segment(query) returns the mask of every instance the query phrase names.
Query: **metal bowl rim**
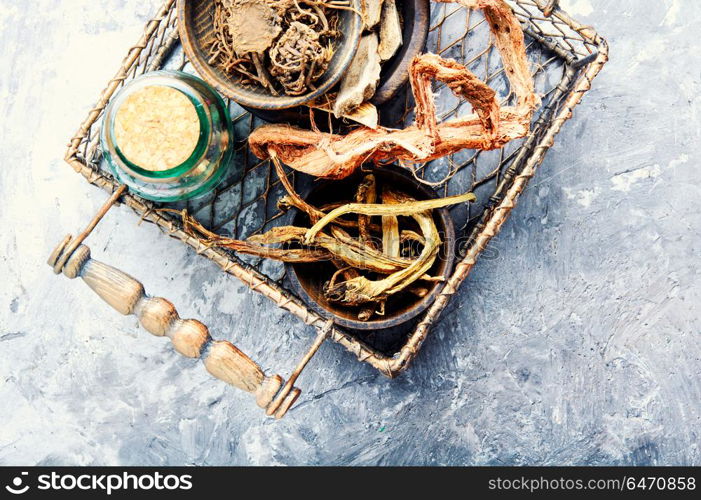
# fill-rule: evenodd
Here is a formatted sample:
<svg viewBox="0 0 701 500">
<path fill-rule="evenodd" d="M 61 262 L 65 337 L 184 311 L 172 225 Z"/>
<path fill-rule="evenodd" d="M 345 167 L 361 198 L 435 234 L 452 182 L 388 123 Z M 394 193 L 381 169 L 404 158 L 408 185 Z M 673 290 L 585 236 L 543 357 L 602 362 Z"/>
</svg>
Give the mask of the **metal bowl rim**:
<svg viewBox="0 0 701 500">
<path fill-rule="evenodd" d="M 362 32 L 362 19 L 357 13 L 353 15 L 351 28 L 341 45 L 352 44 L 353 48 L 336 68 L 334 72 L 323 76 L 325 82 L 313 91 L 302 96 L 272 96 L 257 98 L 252 97 L 250 92 L 243 92 L 241 87 L 224 81 L 213 71 L 211 66 L 199 58 L 194 47 L 196 38 L 191 32 L 192 28 L 187 19 L 186 13 L 188 0 L 177 0 L 178 30 L 183 48 L 189 60 L 201 77 L 222 94 L 240 104 L 253 108 L 269 110 L 284 109 L 301 105 L 325 93 L 339 81 L 355 56 L 360 40 Z M 350 0 L 358 13 L 361 9 L 360 0 Z"/>
</svg>

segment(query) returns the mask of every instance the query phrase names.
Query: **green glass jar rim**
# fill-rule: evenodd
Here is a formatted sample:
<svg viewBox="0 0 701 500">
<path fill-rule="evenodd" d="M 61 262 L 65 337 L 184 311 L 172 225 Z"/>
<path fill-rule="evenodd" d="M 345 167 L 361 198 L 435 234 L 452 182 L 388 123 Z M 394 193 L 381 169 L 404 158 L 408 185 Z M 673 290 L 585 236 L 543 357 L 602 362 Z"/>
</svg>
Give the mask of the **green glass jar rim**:
<svg viewBox="0 0 701 500">
<path fill-rule="evenodd" d="M 118 181 L 129 186 L 130 192 L 143 198 L 158 202 L 179 201 L 196 197 L 212 190 L 230 168 L 234 152 L 234 127 L 227 104 L 221 96 L 209 85 L 196 76 L 185 72 L 172 70 L 161 70 L 141 75 L 121 89 L 114 97 L 105 110 L 100 136 L 103 157 L 107 168 Z M 206 148 L 192 169 L 177 177 L 157 178 L 154 173 L 162 175 L 167 171 L 144 171 L 131 163 L 126 163 L 123 152 L 117 150 L 114 134 L 114 122 L 115 112 L 123 103 L 123 99 L 134 92 L 151 85 L 160 85 L 174 88 L 197 101 L 196 112 L 201 110 L 197 105 L 201 105 L 207 119 L 208 128 L 202 126 L 208 134 Z"/>
<path fill-rule="evenodd" d="M 186 92 L 178 85 L 179 81 L 166 81 L 149 84 L 143 80 L 143 85 L 137 88 L 125 87 L 125 90 L 130 90 L 118 96 L 114 103 L 114 110 L 111 114 L 108 126 L 110 137 L 115 138 L 114 128 L 117 114 L 124 100 L 132 93 L 151 86 L 166 86 L 180 92 L 188 98 L 195 108 L 200 125 L 200 132 L 197 143 L 190 156 L 182 163 L 169 169 L 158 171 L 145 169 L 131 162 L 121 150 L 117 141 L 113 140 L 115 152 L 128 168 L 138 175 L 152 179 L 166 179 L 180 177 L 194 168 L 198 163 L 208 148 L 211 131 L 210 118 L 206 108 L 197 99 Z M 168 76 L 174 76 L 178 77 L 189 76 L 187 73 L 174 71 L 156 71 L 148 74 L 149 77 Z"/>
</svg>

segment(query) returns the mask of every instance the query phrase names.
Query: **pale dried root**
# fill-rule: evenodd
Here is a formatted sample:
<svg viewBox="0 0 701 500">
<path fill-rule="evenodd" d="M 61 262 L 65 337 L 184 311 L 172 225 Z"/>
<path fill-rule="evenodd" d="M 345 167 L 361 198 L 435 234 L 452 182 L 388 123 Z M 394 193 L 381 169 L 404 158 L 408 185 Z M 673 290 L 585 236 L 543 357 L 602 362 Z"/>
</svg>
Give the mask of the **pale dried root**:
<svg viewBox="0 0 701 500">
<path fill-rule="evenodd" d="M 375 176 L 372 174 L 368 174 L 363 179 L 358 186 L 356 193 L 355 200 L 358 203 L 375 203 L 377 199 L 377 189 Z M 358 219 L 358 227 L 359 239 L 362 244 L 375 248 L 372 238 L 371 231 L 371 217 L 359 214 Z M 362 321 L 369 321 L 376 312 L 377 308 L 374 304 L 362 306 L 358 314 L 358 319 Z M 347 276 L 345 281 L 358 277 L 356 276 Z M 384 301 L 381 305 L 384 313 Z M 399 257 L 398 253 L 395 257 Z"/>
<path fill-rule="evenodd" d="M 228 74 L 237 77 L 242 85 L 249 87 L 261 86 L 274 95 L 279 95 L 278 89 L 288 95 L 301 95 L 314 88 L 315 82 L 326 72 L 333 56 L 332 41 L 341 35 L 338 29 L 338 17 L 334 11 L 350 9 L 350 3 L 342 1 L 283 0 L 213 0 L 213 34 L 207 39 L 203 48 L 207 51 L 208 63 Z"/>
</svg>

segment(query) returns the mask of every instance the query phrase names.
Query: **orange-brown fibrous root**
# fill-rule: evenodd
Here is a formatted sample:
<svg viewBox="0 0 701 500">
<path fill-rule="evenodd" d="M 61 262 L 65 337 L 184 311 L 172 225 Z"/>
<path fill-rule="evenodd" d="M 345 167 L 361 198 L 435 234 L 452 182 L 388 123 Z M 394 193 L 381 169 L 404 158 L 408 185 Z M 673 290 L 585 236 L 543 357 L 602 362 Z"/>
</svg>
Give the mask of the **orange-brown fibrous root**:
<svg viewBox="0 0 701 500">
<path fill-rule="evenodd" d="M 302 129 L 286 125 L 264 125 L 248 136 L 252 152 L 261 159 L 276 157 L 293 169 L 319 177 L 338 179 L 348 176 L 367 161 L 376 162 L 421 163 L 449 155 L 464 149 L 490 150 L 500 148 L 510 141 L 527 135 L 533 111 L 539 104 L 526 56 L 523 32 L 517 19 L 504 0 L 437 0 L 448 3 L 458 3 L 465 7 L 482 9 L 501 57 L 504 71 L 516 100 L 514 106 L 500 106 L 495 91 L 461 64 L 430 53 L 415 57 L 410 67 L 410 82 L 416 105 L 414 123 L 405 129 L 396 129 L 360 127 L 344 135 Z M 438 123 L 432 85 L 433 79 L 445 83 L 455 95 L 471 103 L 474 113 Z"/>
</svg>

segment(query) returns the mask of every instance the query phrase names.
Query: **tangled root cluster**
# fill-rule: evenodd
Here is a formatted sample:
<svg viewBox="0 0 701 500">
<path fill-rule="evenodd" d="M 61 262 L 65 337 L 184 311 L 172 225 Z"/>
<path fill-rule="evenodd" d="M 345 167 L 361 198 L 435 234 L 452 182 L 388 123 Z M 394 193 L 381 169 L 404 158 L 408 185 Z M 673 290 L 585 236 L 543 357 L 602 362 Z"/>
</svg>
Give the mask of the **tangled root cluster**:
<svg viewBox="0 0 701 500">
<path fill-rule="evenodd" d="M 314 83 L 327 71 L 333 55 L 333 43 L 341 34 L 338 28 L 338 10 L 346 7 L 347 2 L 315 0 L 214 0 L 213 36 L 205 48 L 208 52 L 210 63 L 225 73 L 237 77 L 242 84 L 255 87 L 263 87 L 275 95 L 282 93 L 293 96 L 302 95 L 314 88 Z"/>
</svg>

